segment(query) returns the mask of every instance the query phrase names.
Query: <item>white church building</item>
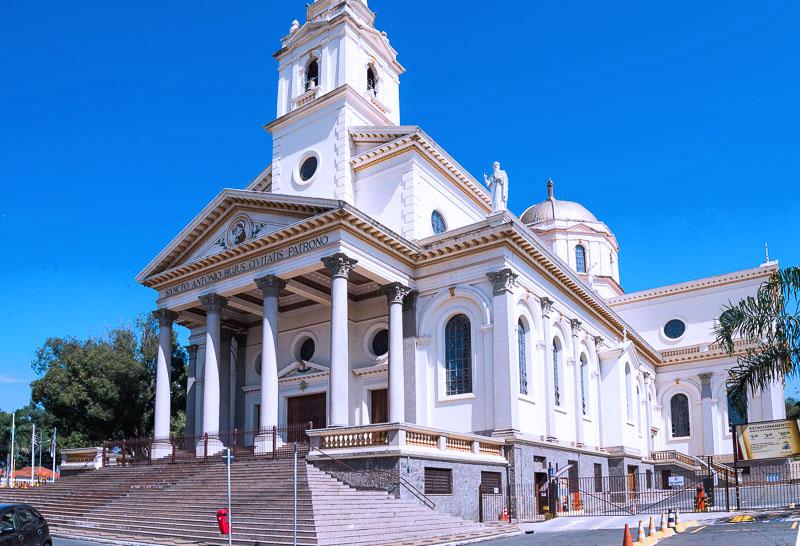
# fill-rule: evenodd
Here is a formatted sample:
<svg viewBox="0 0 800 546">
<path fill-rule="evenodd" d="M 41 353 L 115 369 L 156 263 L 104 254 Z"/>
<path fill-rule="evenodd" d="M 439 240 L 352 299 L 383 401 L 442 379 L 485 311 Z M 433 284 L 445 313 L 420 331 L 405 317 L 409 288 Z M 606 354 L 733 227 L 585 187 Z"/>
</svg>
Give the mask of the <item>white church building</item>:
<svg viewBox="0 0 800 546">
<path fill-rule="evenodd" d="M 618 259 L 620 245 L 610 227 L 579 203 L 557 199 L 558 187 L 542 182 L 541 199 L 518 217 L 507 210 L 507 198 L 524 185 L 495 163 L 491 177 L 476 179 L 418 126 L 401 124 L 400 79 L 404 71 L 385 32 L 378 31 L 366 0 L 318 0 L 308 5 L 305 23 L 294 22 L 274 56 L 278 63 L 277 114 L 265 127 L 274 141 L 270 166 L 242 189 L 223 189 L 138 276 L 139 283 L 156 290 L 161 335 L 154 439 L 166 441 L 169 435 L 170 332 L 175 322 L 191 330 L 186 435 L 196 437 L 197 449 L 220 450 L 235 428 L 255 450 L 271 450 L 274 442 L 287 442 L 286 425 L 312 422 L 311 440 L 328 454 L 362 465 L 397 469 L 440 498 L 443 509 L 470 516 L 453 493 L 477 491 L 479 483 L 539 483 L 549 468 L 570 463 L 580 476 L 648 473 L 675 455 L 731 457 L 730 423 L 784 418 L 783 385 L 749 397 L 746 416 L 731 410 L 725 386 L 727 372 L 736 362 L 716 345 L 712 327 L 723 305 L 752 294 L 779 265 L 769 261 L 754 268 L 633 293 L 624 293 Z"/>
</svg>

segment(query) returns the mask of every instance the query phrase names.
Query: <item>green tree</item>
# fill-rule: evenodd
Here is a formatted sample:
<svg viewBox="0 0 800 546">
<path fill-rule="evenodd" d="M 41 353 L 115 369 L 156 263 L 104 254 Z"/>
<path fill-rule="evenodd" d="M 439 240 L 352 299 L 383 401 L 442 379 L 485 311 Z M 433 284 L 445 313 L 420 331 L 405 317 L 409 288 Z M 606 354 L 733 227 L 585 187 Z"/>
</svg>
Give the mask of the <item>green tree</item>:
<svg viewBox="0 0 800 546">
<path fill-rule="evenodd" d="M 61 445 L 68 447 L 94 445 L 106 440 L 147 436 L 152 433 L 158 324 L 150 315 L 137 319 L 132 326 L 123 326 L 113 329 L 104 336 L 82 340 L 74 338 L 49 338 L 37 352 L 32 367 L 39 376 L 31 385 L 33 403 L 39 405 L 50 414 L 61 435 Z M 186 371 L 187 355 L 173 336 L 172 401 L 173 417 L 179 419 L 185 405 Z"/>
<path fill-rule="evenodd" d="M 759 288 L 756 295 L 725 306 L 719 318 L 715 333 L 722 348 L 732 356 L 736 351 L 736 342 L 742 340 L 753 344 L 737 360 L 737 366 L 730 371 L 727 384 L 729 393 L 736 400 L 746 400 L 745 394 L 749 390 L 753 392 L 764 389 L 777 380 L 783 381 L 787 375 L 796 375 L 800 361 L 800 267 L 792 267 L 774 272 Z"/>
<path fill-rule="evenodd" d="M 786 415 L 787 419 L 796 419 L 800 418 L 800 401 L 792 397 L 785 398 Z"/>
</svg>

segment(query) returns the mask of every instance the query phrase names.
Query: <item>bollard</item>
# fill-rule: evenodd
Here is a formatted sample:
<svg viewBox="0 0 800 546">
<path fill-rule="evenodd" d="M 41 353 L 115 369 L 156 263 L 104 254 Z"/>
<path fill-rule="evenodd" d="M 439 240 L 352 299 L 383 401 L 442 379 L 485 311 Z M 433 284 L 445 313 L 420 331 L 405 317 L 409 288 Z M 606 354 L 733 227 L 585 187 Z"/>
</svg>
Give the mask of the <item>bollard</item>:
<svg viewBox="0 0 800 546">
<path fill-rule="evenodd" d="M 630 532 L 628 524 L 625 524 L 623 540 L 622 546 L 633 546 Z"/>
</svg>

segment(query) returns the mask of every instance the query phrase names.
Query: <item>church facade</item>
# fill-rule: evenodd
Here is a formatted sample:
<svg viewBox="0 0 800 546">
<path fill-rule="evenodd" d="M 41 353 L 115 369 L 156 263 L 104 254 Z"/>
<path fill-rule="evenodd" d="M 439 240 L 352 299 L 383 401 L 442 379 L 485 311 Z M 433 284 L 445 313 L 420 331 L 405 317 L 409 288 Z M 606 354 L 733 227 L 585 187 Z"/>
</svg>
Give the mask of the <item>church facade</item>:
<svg viewBox="0 0 800 546">
<path fill-rule="evenodd" d="M 632 475 L 656 468 L 655 453 L 731 457 L 730 423 L 784 417 L 782 384 L 748 398 L 746 416 L 731 409 L 725 389 L 726 371 L 736 363 L 715 344 L 712 325 L 724 304 L 752 294 L 777 267 L 775 261 L 742 271 L 634 293 L 623 292 L 618 265 L 619 245 L 611 229 L 580 204 L 558 199 L 553 185 L 518 218 L 505 207 L 514 182 L 496 162 L 490 176 L 478 181 L 417 125 L 401 125 L 399 83 L 403 70 L 385 32 L 378 31 L 366 0 L 318 0 L 308 5 L 305 23 L 294 22 L 274 56 L 278 63 L 277 116 L 265 127 L 274 140 L 271 164 L 243 189 L 224 189 L 136 278 L 158 292 L 156 313 L 161 329 L 156 398 L 155 455 L 169 452 L 169 377 L 171 328 L 176 322 L 191 330 L 186 434 L 196 438 L 198 450 L 220 451 L 234 428 L 258 452 L 291 439 L 271 429 L 312 422 L 311 440 L 327 453 L 362 465 L 398 469 L 423 489 L 436 482 L 442 509 L 474 517 L 453 492 L 476 492 L 480 483 L 527 484 L 538 483 L 550 468 L 570 466 L 577 475 Z"/>
</svg>

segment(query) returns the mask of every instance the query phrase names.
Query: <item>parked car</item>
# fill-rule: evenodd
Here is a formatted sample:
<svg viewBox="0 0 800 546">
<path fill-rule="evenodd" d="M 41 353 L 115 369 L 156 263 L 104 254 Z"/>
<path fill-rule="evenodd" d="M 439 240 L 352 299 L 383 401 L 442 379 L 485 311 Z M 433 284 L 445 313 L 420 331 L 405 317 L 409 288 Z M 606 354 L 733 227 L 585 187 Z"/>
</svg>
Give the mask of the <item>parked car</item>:
<svg viewBox="0 0 800 546">
<path fill-rule="evenodd" d="M 52 541 L 46 520 L 39 512 L 30 505 L 22 504 L 0 504 L 0 546 L 12 545 L 23 546 L 52 546 Z"/>
</svg>

